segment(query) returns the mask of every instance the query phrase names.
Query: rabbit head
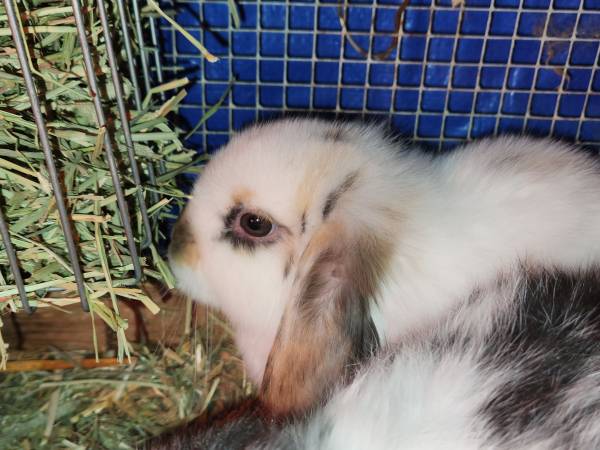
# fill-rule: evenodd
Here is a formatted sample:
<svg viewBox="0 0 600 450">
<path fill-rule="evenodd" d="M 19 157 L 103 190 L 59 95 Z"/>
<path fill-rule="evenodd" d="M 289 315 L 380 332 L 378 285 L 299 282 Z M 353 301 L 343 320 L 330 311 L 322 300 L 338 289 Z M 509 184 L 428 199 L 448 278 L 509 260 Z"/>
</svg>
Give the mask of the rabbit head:
<svg viewBox="0 0 600 450">
<path fill-rule="evenodd" d="M 294 412 L 309 407 L 324 394 L 324 388 L 351 374 L 348 368 L 378 347 L 376 320 L 376 301 L 394 246 L 391 232 L 396 228 L 397 212 L 389 204 L 386 184 L 390 153 L 366 151 L 374 146 L 386 147 L 381 130 L 354 125 L 295 119 L 256 126 L 235 136 L 207 165 L 196 184 L 192 197 L 174 228 L 170 250 L 170 261 L 180 288 L 194 299 L 222 310 L 233 324 L 236 339 L 251 378 L 262 385 L 263 400 L 277 412 Z"/>
</svg>

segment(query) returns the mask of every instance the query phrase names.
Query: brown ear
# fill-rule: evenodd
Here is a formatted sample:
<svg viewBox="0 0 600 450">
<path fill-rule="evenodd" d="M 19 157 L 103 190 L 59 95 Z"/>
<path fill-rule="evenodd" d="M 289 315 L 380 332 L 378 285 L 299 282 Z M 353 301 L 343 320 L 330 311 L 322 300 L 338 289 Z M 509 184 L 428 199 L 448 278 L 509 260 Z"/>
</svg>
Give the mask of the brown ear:
<svg viewBox="0 0 600 450">
<path fill-rule="evenodd" d="M 374 299 L 389 249 L 381 240 L 371 237 L 345 239 L 338 233 L 325 230 L 327 235 L 316 236 L 301 260 L 311 260 L 300 265 L 306 268 L 294 281 L 293 296 L 286 308 L 273 346 L 267 362 L 260 395 L 267 408 L 276 416 L 301 413 L 314 406 L 336 385 L 349 380 L 360 362 L 374 352 L 379 347 L 379 339 L 370 315 L 370 304 Z"/>
</svg>

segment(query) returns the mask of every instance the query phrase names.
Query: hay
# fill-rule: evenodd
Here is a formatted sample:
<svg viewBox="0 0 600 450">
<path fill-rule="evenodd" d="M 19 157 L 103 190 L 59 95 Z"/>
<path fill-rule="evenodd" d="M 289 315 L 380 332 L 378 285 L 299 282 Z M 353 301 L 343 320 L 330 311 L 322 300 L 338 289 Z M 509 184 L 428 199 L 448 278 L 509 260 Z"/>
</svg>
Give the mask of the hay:
<svg viewBox="0 0 600 450">
<path fill-rule="evenodd" d="M 392 38 L 387 48 L 380 52 L 374 52 L 370 55 L 373 60 L 385 61 L 398 46 L 399 40 L 401 35 L 404 13 L 409 5 L 410 0 L 403 0 L 396 11 L 395 18 L 395 28 L 392 34 L 391 33 Z M 349 6 L 346 0 L 344 0 L 340 3 L 338 3 L 338 18 L 341 28 L 342 36 L 346 38 L 347 42 L 353 47 L 355 51 L 365 58 L 369 58 L 369 51 L 362 48 L 352 36 L 347 26 L 347 10 Z M 373 21 L 371 24 L 371 29 L 373 26 Z"/>
<path fill-rule="evenodd" d="M 99 315 L 117 334 L 119 360 L 131 352 L 124 333 L 127 323 L 120 318 L 116 300 L 108 308 L 100 299 L 109 297 L 141 302 L 152 310 L 158 309 L 137 284 L 117 206 L 114 187 L 103 152 L 102 140 L 107 130 L 98 128 L 86 79 L 81 50 L 78 44 L 70 2 L 65 0 L 25 0 L 16 3 L 29 47 L 31 67 L 38 80 L 38 90 L 55 154 L 55 162 L 61 173 L 68 207 L 78 240 L 77 244 L 92 315 Z M 53 304 L 52 297 L 60 297 L 63 303 L 78 301 L 76 287 L 34 122 L 4 10 L 0 5 L 0 198 L 22 269 L 25 275 L 30 304 L 36 307 Z M 147 173 L 148 164 L 164 168 L 155 186 L 144 180 L 143 187 L 153 224 L 152 243 L 165 238 L 158 224 L 174 217 L 170 208 L 182 206 L 186 195 L 178 188 L 175 177 L 181 173 L 198 171 L 193 165 L 200 160 L 193 151 L 184 148 L 176 131 L 167 119 L 185 95 L 184 89 L 162 104 L 158 104 L 159 94 L 183 87 L 188 81 L 182 78 L 153 89 L 144 101 L 141 111 L 130 109 L 131 127 L 137 160 L 143 173 Z M 135 202 L 137 196 L 126 155 L 125 141 L 119 120 L 101 27 L 91 0 L 83 1 L 99 82 L 103 90 L 104 107 L 112 127 L 120 162 L 121 179 L 130 208 L 138 249 L 143 237 L 141 216 Z M 4 246 L 0 246 L 0 313 L 21 309 Z M 153 243 L 141 259 L 145 275 L 160 280 L 172 288 L 174 279 Z M 127 102 L 131 108 L 132 84 L 121 74 Z M 5 346 L 0 335 L 0 369 L 6 360 Z M 121 50 L 120 36 L 115 35 L 115 47 Z"/>
<path fill-rule="evenodd" d="M 46 448 L 59 449 L 132 449 L 149 438 L 195 417 L 219 411 L 229 401 L 241 398 L 251 392 L 251 385 L 245 382 L 241 363 L 225 330 L 202 339 L 204 327 L 197 338 L 188 340 L 176 350 L 160 348 L 152 351 L 147 348 L 138 348 L 136 361 L 130 365 L 102 368 L 79 368 L 52 373 L 48 372 L 23 371 L 0 374 L 0 403 L 2 410 L 0 417 L 0 448 L 13 449 L 19 448 L 28 449 Z M 35 357 L 60 358 L 77 362 L 81 355 L 75 354 L 52 353 Z M 23 355 L 30 360 L 32 355 Z"/>
</svg>

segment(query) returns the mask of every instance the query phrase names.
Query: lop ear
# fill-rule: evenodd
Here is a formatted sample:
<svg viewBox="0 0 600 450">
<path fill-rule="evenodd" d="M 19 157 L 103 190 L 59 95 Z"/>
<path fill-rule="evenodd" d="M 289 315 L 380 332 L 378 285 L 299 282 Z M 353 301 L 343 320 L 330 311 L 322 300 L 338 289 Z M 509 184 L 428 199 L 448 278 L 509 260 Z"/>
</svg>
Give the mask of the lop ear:
<svg viewBox="0 0 600 450">
<path fill-rule="evenodd" d="M 292 290 L 292 297 L 288 303 L 266 366 L 260 393 L 262 400 L 271 413 L 278 416 L 305 412 L 321 400 L 336 384 L 349 381 L 359 363 L 377 350 L 380 342 L 371 316 L 370 307 L 375 298 L 390 248 L 383 240 L 366 233 L 362 236 L 353 236 L 334 226 L 326 226 L 314 237 L 302 256 Z"/>
</svg>

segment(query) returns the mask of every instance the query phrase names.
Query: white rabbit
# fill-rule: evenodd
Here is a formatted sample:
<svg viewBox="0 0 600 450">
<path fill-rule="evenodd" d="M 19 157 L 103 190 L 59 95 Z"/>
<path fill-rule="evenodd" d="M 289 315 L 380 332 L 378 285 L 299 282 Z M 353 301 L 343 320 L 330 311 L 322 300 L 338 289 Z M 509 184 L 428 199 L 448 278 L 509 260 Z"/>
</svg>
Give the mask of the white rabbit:
<svg viewBox="0 0 600 450">
<path fill-rule="evenodd" d="M 590 450 L 600 448 L 600 284 L 597 270 L 565 272 L 516 269 L 464 298 L 445 320 L 420 335 L 407 339 L 384 358 L 380 356 L 360 371 L 351 384 L 336 391 L 326 404 L 305 417 L 282 423 L 270 421 L 256 408 L 236 411 L 224 420 L 204 430 L 199 424 L 153 441 L 149 448 L 156 450 L 232 449 L 301 449 L 306 450 L 421 449 Z"/>
<path fill-rule="evenodd" d="M 566 144 L 547 139 L 540 140 L 523 137 L 503 137 L 475 142 L 443 155 L 434 156 L 387 137 L 380 127 L 295 119 L 255 126 L 237 135 L 210 161 L 196 184 L 193 196 L 174 229 L 170 260 L 181 289 L 195 299 L 220 308 L 232 322 L 239 347 L 252 379 L 261 385 L 261 398 L 276 413 L 302 412 L 322 399 L 332 384 L 343 378 L 350 381 L 353 369 L 381 344 L 388 346 L 412 341 L 435 330 L 477 288 L 492 285 L 501 273 L 511 271 L 515 264 L 566 271 L 584 269 L 600 262 L 600 169 L 596 160 Z M 487 330 L 496 316 L 482 312 L 468 322 L 473 329 Z"/>
</svg>

